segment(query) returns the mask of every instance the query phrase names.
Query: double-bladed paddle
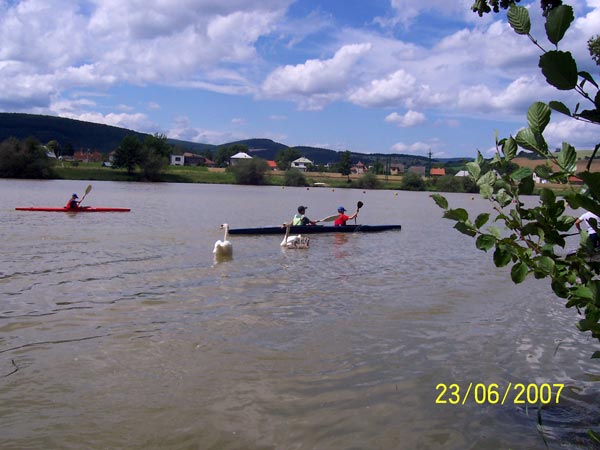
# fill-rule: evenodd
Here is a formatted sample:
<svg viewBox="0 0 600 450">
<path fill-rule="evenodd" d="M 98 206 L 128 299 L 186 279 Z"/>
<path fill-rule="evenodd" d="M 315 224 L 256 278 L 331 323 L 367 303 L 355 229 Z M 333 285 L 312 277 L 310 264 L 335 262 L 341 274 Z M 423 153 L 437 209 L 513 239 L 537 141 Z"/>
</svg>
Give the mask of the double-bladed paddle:
<svg viewBox="0 0 600 450">
<path fill-rule="evenodd" d="M 328 216 L 322 219 L 316 221 L 319 222 L 327 222 L 334 221 L 338 216 L 339 218 L 339 214 L 335 214 L 335 215 Z"/>
</svg>

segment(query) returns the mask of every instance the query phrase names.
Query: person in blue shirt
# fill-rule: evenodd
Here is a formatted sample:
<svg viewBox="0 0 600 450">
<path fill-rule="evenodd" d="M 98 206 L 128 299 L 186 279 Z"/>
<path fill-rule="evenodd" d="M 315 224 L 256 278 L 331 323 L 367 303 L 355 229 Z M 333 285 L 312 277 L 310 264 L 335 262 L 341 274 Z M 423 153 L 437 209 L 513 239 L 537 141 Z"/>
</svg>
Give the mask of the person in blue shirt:
<svg viewBox="0 0 600 450">
<path fill-rule="evenodd" d="M 67 209 L 75 209 L 79 208 L 80 200 L 79 202 L 78 197 L 76 193 L 73 193 L 71 197 L 67 203 L 66 206 Z"/>
</svg>

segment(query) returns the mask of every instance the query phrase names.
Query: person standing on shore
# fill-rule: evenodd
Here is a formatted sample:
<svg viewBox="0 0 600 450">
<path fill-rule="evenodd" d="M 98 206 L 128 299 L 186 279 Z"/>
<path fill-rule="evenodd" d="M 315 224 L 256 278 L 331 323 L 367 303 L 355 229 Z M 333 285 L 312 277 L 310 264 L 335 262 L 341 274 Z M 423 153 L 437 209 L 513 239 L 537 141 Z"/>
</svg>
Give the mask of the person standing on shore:
<svg viewBox="0 0 600 450">
<path fill-rule="evenodd" d="M 585 224 L 588 235 L 588 241 L 591 245 L 593 250 L 597 250 L 600 246 L 600 238 L 596 231 L 600 226 L 600 217 L 593 213 L 588 211 L 580 216 L 575 222 L 575 226 L 579 232 L 581 229 L 581 223 Z M 590 220 L 594 222 L 594 227 L 590 222 Z"/>
</svg>

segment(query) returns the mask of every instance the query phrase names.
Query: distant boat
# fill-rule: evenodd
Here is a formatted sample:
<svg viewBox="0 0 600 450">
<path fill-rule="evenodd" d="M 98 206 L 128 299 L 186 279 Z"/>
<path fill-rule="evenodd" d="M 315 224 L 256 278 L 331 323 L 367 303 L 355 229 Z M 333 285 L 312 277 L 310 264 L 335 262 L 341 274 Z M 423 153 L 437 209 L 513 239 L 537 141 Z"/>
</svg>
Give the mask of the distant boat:
<svg viewBox="0 0 600 450">
<path fill-rule="evenodd" d="M 354 225 L 338 226 L 305 225 L 301 226 L 292 226 L 289 233 L 298 234 L 310 234 L 333 233 L 354 233 L 359 232 L 363 233 L 378 232 L 401 229 L 401 225 Z M 266 227 L 248 228 L 230 229 L 228 234 L 237 235 L 253 235 L 276 234 L 285 234 L 286 227 L 276 226 L 274 227 Z"/>
</svg>

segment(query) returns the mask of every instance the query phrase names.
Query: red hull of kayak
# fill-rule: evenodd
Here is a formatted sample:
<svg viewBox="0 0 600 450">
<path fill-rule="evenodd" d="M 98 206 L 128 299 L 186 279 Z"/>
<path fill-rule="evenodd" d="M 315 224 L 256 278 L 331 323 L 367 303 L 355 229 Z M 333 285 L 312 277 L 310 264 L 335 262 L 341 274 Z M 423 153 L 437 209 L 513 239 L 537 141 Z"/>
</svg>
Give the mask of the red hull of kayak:
<svg viewBox="0 0 600 450">
<path fill-rule="evenodd" d="M 16 210 L 23 211 L 55 212 L 67 212 L 71 213 L 88 212 L 129 212 L 131 208 L 109 207 L 84 207 L 76 209 L 68 209 L 64 207 L 17 207 Z"/>
</svg>

